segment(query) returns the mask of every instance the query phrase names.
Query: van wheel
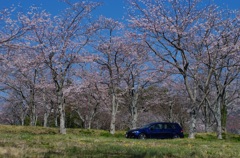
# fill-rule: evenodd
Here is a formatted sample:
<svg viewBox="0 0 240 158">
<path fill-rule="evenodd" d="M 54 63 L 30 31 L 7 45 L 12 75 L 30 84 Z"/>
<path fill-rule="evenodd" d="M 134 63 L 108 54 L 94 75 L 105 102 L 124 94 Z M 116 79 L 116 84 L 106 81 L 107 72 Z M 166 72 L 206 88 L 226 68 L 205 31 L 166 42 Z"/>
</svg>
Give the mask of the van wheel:
<svg viewBox="0 0 240 158">
<path fill-rule="evenodd" d="M 146 135 L 142 133 L 141 133 L 138 138 L 141 139 L 146 139 Z"/>
<path fill-rule="evenodd" d="M 174 134 L 173 139 L 177 139 L 180 138 L 179 135 L 175 135 Z"/>
</svg>

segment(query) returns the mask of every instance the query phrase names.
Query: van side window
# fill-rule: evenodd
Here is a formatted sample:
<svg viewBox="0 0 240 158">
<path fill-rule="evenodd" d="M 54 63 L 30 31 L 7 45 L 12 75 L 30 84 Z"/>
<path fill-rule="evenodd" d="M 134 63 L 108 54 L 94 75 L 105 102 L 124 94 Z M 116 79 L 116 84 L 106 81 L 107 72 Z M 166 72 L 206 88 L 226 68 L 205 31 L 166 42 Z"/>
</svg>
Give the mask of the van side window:
<svg viewBox="0 0 240 158">
<path fill-rule="evenodd" d="M 156 124 L 150 127 L 151 130 L 162 129 L 162 124 Z"/>
<path fill-rule="evenodd" d="M 163 124 L 159 124 L 158 123 L 159 129 L 163 129 Z"/>
<path fill-rule="evenodd" d="M 164 124 L 164 129 L 175 129 L 175 128 L 174 124 Z"/>
</svg>

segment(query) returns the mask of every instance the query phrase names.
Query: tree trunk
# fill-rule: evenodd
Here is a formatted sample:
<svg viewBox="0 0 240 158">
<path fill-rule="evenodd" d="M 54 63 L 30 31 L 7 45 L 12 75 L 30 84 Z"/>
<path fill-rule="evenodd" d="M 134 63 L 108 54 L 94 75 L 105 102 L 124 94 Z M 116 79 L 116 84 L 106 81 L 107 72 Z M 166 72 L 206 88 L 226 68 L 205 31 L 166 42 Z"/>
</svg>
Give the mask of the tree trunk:
<svg viewBox="0 0 240 158">
<path fill-rule="evenodd" d="M 221 120 L 222 128 L 222 132 L 227 133 L 227 127 L 226 129 L 227 119 L 227 105 L 225 101 L 226 94 L 223 94 L 223 97 L 221 101 Z"/>
<path fill-rule="evenodd" d="M 29 101 L 30 105 L 30 113 L 31 111 L 30 116 L 30 126 L 36 126 L 37 120 L 36 106 L 35 101 L 35 87 L 37 74 L 37 70 L 35 68 L 34 72 L 33 85 L 30 86 L 30 103 Z"/>
<path fill-rule="evenodd" d="M 24 126 L 24 122 L 25 118 L 21 117 L 21 125 Z"/>
<path fill-rule="evenodd" d="M 55 120 L 54 121 L 55 127 L 58 127 L 59 126 L 58 121 L 58 115 L 56 109 L 55 112 L 55 117 L 54 115 Z"/>
<path fill-rule="evenodd" d="M 196 107 L 192 107 L 190 114 L 190 118 L 189 131 L 189 137 L 190 139 L 194 139 L 195 138 L 196 128 Z"/>
<path fill-rule="evenodd" d="M 65 121 L 65 105 L 63 95 L 61 91 L 60 93 L 59 97 L 60 95 L 59 102 L 59 106 L 58 109 L 59 107 L 60 121 L 60 134 L 66 134 Z"/>
<path fill-rule="evenodd" d="M 209 112 L 207 100 L 204 105 L 204 118 L 205 132 L 208 133 L 209 131 L 209 118 L 208 115 L 209 117 Z"/>
<path fill-rule="evenodd" d="M 48 121 L 49 113 L 45 112 L 44 115 L 44 125 L 42 126 L 47 127 L 48 125 Z"/>
<path fill-rule="evenodd" d="M 91 129 L 92 119 L 93 118 L 89 118 L 88 122 L 87 129 Z"/>
<path fill-rule="evenodd" d="M 226 129 L 227 119 L 227 108 L 226 104 L 223 104 L 223 106 L 221 110 L 221 114 L 222 118 L 221 122 L 222 124 L 222 132 L 227 133 L 227 127 Z"/>
<path fill-rule="evenodd" d="M 49 118 L 51 108 L 50 107 L 46 100 L 46 92 L 44 87 L 43 92 L 43 102 L 45 110 L 44 108 L 45 112 L 44 110 L 44 125 L 42 126 L 47 127 L 48 125 L 48 116 Z M 52 108 L 53 106 L 53 101 L 52 100 L 50 101 Z"/>
<path fill-rule="evenodd" d="M 63 105 L 59 108 L 60 110 L 59 109 L 60 113 L 60 134 L 66 134 L 65 121 L 65 112 L 62 106 L 63 106 Z"/>
<path fill-rule="evenodd" d="M 36 114 L 36 105 L 34 101 L 34 88 L 31 88 L 30 93 L 30 99 L 29 103 L 30 111 L 30 124 L 28 125 L 32 126 L 36 126 L 37 117 Z"/>
<path fill-rule="evenodd" d="M 118 106 L 118 102 L 116 97 L 115 94 L 112 94 L 112 107 L 111 116 L 110 131 L 111 134 L 115 134 L 115 129 L 116 121 L 116 117 Z"/>
<path fill-rule="evenodd" d="M 115 130 L 116 118 L 116 112 L 113 112 L 116 110 L 112 109 L 111 119 L 110 128 L 110 132 L 111 134 L 115 134 Z"/>
<path fill-rule="evenodd" d="M 189 130 L 189 136 L 187 136 L 191 139 L 194 139 L 195 138 L 196 128 L 196 123 L 197 111 L 198 113 L 197 109 L 196 98 L 198 89 L 197 84 L 194 84 L 193 90 L 191 90 L 191 87 L 188 81 L 187 76 L 186 74 L 182 75 L 184 76 L 184 81 L 186 89 L 188 93 L 190 99 L 192 103 L 190 111 L 190 115 Z"/>
<path fill-rule="evenodd" d="M 221 115 L 221 97 L 219 96 L 217 101 L 216 108 L 216 114 L 215 118 L 216 116 L 217 130 L 217 137 L 218 139 L 222 139 L 222 130 Z"/>
<path fill-rule="evenodd" d="M 85 119 L 84 115 L 81 114 L 79 109 L 78 109 L 74 111 L 78 112 L 77 113 L 79 117 L 82 122 L 81 121 L 81 126 L 86 129 L 86 117 Z"/>
<path fill-rule="evenodd" d="M 37 121 L 36 108 L 35 104 L 33 103 L 31 104 L 31 108 L 30 121 L 30 126 L 36 126 Z"/>
<path fill-rule="evenodd" d="M 138 97 L 138 93 L 136 93 L 138 92 L 134 93 L 132 97 L 131 108 L 131 113 L 132 119 L 131 126 L 132 124 L 132 129 L 136 129 L 137 127 L 138 112 L 137 103 Z"/>
<path fill-rule="evenodd" d="M 97 107 L 96 109 L 96 107 L 100 104 L 98 103 L 97 103 L 89 118 L 88 123 L 88 129 L 91 129 L 92 123 L 93 120 L 96 114 Z"/>
<path fill-rule="evenodd" d="M 171 100 L 169 103 L 169 122 L 173 122 L 173 102 Z"/>
<path fill-rule="evenodd" d="M 25 119 L 28 112 L 28 108 L 24 109 L 23 108 L 20 116 L 21 125 L 24 126 L 25 124 Z"/>
<path fill-rule="evenodd" d="M 137 124 L 138 114 L 137 108 L 138 107 L 134 106 L 132 108 L 132 129 L 136 129 L 137 128 Z"/>
</svg>

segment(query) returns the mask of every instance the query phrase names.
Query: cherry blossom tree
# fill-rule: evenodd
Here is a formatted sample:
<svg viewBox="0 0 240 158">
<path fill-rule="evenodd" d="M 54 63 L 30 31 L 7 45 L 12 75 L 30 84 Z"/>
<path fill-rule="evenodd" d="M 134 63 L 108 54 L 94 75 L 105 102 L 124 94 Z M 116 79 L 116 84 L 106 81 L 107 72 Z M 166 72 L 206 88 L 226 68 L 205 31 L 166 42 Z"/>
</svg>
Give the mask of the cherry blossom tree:
<svg viewBox="0 0 240 158">
<path fill-rule="evenodd" d="M 145 87 L 148 86 L 152 79 L 150 76 L 150 73 L 146 73 L 149 71 L 147 65 L 147 59 L 146 61 L 147 56 L 142 52 L 145 52 L 144 48 L 141 48 L 141 45 L 135 45 L 129 41 L 129 43 L 134 46 L 129 46 L 128 53 L 130 53 L 130 56 L 124 60 L 127 70 L 124 76 L 125 76 L 123 80 L 125 81 L 126 86 L 124 95 L 126 99 L 125 101 L 128 106 L 132 119 L 131 120 L 131 127 L 132 129 L 137 128 L 138 112 L 139 111 L 138 104 L 139 96 L 142 92 Z M 141 52 L 142 54 L 138 53 Z"/>
<path fill-rule="evenodd" d="M 146 42 L 146 45 L 150 48 L 155 56 L 165 63 L 167 68 L 171 67 L 178 71 L 178 72 L 182 77 L 187 91 L 192 103 L 189 113 L 190 113 L 189 134 L 189 138 L 194 138 L 196 130 L 196 117 L 198 113 L 198 107 L 201 106 L 209 93 L 209 85 L 218 62 L 218 58 L 221 53 L 216 48 L 220 43 L 215 39 L 221 38 L 221 33 L 224 29 L 220 10 L 214 5 L 204 5 L 204 2 L 199 0 L 178 0 L 174 1 L 168 0 L 164 1 L 158 0 L 154 1 L 130 0 L 131 7 L 129 15 L 132 28 L 136 29 L 138 34 L 141 33 Z M 203 68 L 206 69 L 204 78 L 200 78 Z M 199 98 L 200 91 L 204 93 L 203 97 Z M 221 139 L 221 132 L 218 130 L 218 138 Z"/>
<path fill-rule="evenodd" d="M 23 101 L 16 92 L 15 94 L 13 90 L 12 93 L 8 93 L 8 98 L 2 98 L 3 103 L 1 107 L 1 122 L 2 124 L 19 125 L 25 125 L 25 120 L 27 116 L 28 112 L 28 108 L 24 101 Z"/>
<path fill-rule="evenodd" d="M 22 14 L 18 14 L 17 16 L 14 16 L 15 12 L 15 8 L 10 8 L 6 9 L 0 10 L 0 65 L 1 67 L 5 65 L 8 58 L 9 53 L 13 47 L 17 48 L 18 46 L 16 43 L 16 41 L 22 39 L 23 35 L 29 30 L 29 28 L 24 22 L 22 19 Z M 0 68 L 2 80 L 3 79 L 7 72 L 6 72 L 3 67 L 3 70 L 1 69 Z M 1 87 L 2 91 L 4 88 L 2 89 Z"/>
<path fill-rule="evenodd" d="M 125 38 L 120 36 L 119 33 L 123 27 L 124 26 L 120 23 L 111 19 L 100 17 L 100 18 L 97 23 L 99 30 L 96 35 L 98 40 L 99 41 L 95 47 L 98 52 L 98 57 L 95 61 L 99 64 L 100 69 L 100 73 L 104 78 L 102 81 L 103 84 L 107 85 L 109 90 L 109 94 L 111 97 L 111 114 L 110 133 L 113 134 L 115 133 L 116 116 L 118 111 L 118 109 L 122 101 L 122 97 L 123 91 L 121 87 L 124 74 L 126 71 L 126 69 L 124 61 L 127 55 L 128 55 L 128 51 L 126 46 L 127 42 L 126 42 Z"/>
<path fill-rule="evenodd" d="M 226 127 L 226 123 L 227 107 L 228 103 L 227 102 L 231 103 L 231 101 L 229 101 L 235 98 L 231 97 L 232 99 L 228 99 L 230 94 L 230 96 L 235 96 L 236 91 L 233 88 L 230 92 L 228 87 L 231 87 L 231 84 L 236 80 L 239 75 L 239 70 L 240 72 L 239 65 L 240 57 L 237 55 L 240 51 L 239 47 L 240 43 L 239 36 L 240 38 L 239 19 L 237 18 L 232 18 L 224 21 L 223 25 L 224 29 L 221 31 L 220 35 L 222 36 L 218 46 L 218 50 L 221 51 L 218 64 L 216 69 L 214 71 L 214 84 L 216 88 L 217 94 L 217 108 L 218 106 L 217 116 L 218 124 L 223 124 L 225 128 Z M 218 125 L 218 130 L 222 129 L 222 126 Z M 222 122 L 218 121 L 221 119 Z"/>
<path fill-rule="evenodd" d="M 84 128 L 90 129 L 92 128 L 92 124 L 97 114 L 98 114 L 104 111 L 107 111 L 107 105 L 109 101 L 108 96 L 108 88 L 102 84 L 100 83 L 102 79 L 100 75 L 99 74 L 98 69 L 96 63 L 90 63 L 92 64 L 88 64 L 87 68 L 85 68 L 85 70 L 76 73 L 76 77 L 78 77 L 80 81 L 79 83 L 75 81 L 73 85 L 68 88 L 65 92 L 67 96 L 66 101 L 67 103 L 71 105 L 71 109 L 78 115 L 82 123 Z"/>
<path fill-rule="evenodd" d="M 16 100 L 20 106 L 21 106 L 25 105 L 25 109 L 23 112 L 23 116 L 26 116 L 26 111 L 28 115 L 29 113 L 30 124 L 31 126 L 35 126 L 37 122 L 37 105 L 36 101 L 37 87 L 39 80 L 38 72 L 41 68 L 41 61 L 38 60 L 38 56 L 34 50 L 21 46 L 25 44 L 26 43 L 18 43 L 19 47 L 15 42 L 11 47 L 7 48 L 9 54 L 5 54 L 6 59 L 1 61 L 4 63 L 1 67 L 3 74 L 1 78 L 1 81 L 2 85 L 6 88 L 5 93 L 10 95 L 5 97 L 11 97 L 12 95 L 10 94 L 15 94 L 19 99 L 20 100 Z M 24 124 L 23 120 L 24 122 L 25 117 L 21 117 L 22 123 L 23 124 Z M 21 103 L 22 105 L 19 104 Z"/>
<path fill-rule="evenodd" d="M 30 28 L 26 25 L 25 24 L 23 20 L 22 22 L 22 15 L 20 14 L 16 17 L 14 18 L 13 14 L 15 13 L 15 8 L 10 8 L 6 9 L 0 10 L 0 24 L 1 28 L 0 35 L 0 46 L 1 50 L 4 46 L 9 46 L 13 41 L 19 38 L 25 34 L 29 29 Z"/>
<path fill-rule="evenodd" d="M 138 127 L 137 126 L 138 117 L 140 109 L 139 102 L 139 98 L 143 95 L 144 91 L 146 88 L 155 84 L 161 84 L 162 81 L 167 77 L 167 73 L 165 73 L 165 74 L 161 72 L 161 67 L 160 63 L 157 67 L 151 63 L 153 62 L 151 58 L 148 54 L 149 49 L 145 46 L 143 41 L 136 39 L 132 37 L 130 32 L 127 36 L 126 41 L 128 41 L 126 47 L 128 47 L 127 52 L 129 54 L 125 59 L 124 64 L 125 62 L 126 71 L 123 80 L 125 85 L 123 88 L 125 91 L 124 95 L 125 101 L 125 103 L 128 107 L 131 117 L 131 126 L 129 126 L 133 129 Z"/>
<path fill-rule="evenodd" d="M 80 2 L 74 4 L 68 3 L 70 7 L 64 11 L 63 15 L 55 17 L 52 19 L 50 15 L 44 12 L 40 12 L 39 14 L 34 14 L 34 16 L 26 16 L 25 19 L 31 21 L 32 25 L 32 31 L 29 37 L 35 45 L 35 50 L 40 53 L 43 61 L 48 67 L 52 76 L 52 80 L 55 86 L 55 91 L 57 99 L 58 110 L 60 115 L 60 134 L 66 134 L 65 121 L 65 102 L 64 89 L 67 88 L 67 79 L 69 76 L 69 74 L 73 68 L 77 68 L 77 63 L 83 63 L 92 59 L 86 55 L 86 51 L 84 51 L 84 47 L 86 46 L 89 41 L 89 34 L 91 33 L 87 24 L 87 20 L 91 11 L 95 9 L 100 3 L 86 2 Z"/>
<path fill-rule="evenodd" d="M 209 47 L 207 47 L 211 52 L 217 54 L 212 63 L 216 62 L 213 66 L 213 78 L 212 80 L 215 88 L 211 88 L 209 92 L 212 91 L 215 95 L 214 99 L 210 99 L 206 96 L 207 104 L 209 105 L 213 105 L 213 108 L 215 119 L 217 126 L 217 134 L 219 139 L 222 139 L 222 124 L 226 126 L 227 104 L 228 100 L 231 102 L 226 95 L 227 93 L 228 86 L 231 86 L 231 83 L 238 77 L 239 73 L 239 58 L 237 55 L 239 51 L 239 19 L 236 14 L 228 11 L 219 15 L 220 17 L 224 17 L 224 19 L 214 22 L 217 23 L 218 21 L 218 25 L 214 27 L 214 35 L 212 35 L 211 43 L 214 43 Z M 210 61 L 203 60 L 206 65 L 210 65 Z M 207 95 L 205 90 L 203 95 Z M 212 69 L 208 67 L 207 71 Z M 232 95 L 234 96 L 235 91 Z"/>
</svg>

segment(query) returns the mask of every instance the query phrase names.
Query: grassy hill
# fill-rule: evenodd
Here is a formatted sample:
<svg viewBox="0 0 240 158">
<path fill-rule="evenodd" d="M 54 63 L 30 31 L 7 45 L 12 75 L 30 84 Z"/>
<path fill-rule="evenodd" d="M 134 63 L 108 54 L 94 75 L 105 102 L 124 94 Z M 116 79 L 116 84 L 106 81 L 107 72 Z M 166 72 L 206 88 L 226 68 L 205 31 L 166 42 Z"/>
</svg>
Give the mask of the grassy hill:
<svg viewBox="0 0 240 158">
<path fill-rule="evenodd" d="M 62 135 L 58 134 L 58 129 L 50 128 L 19 126 L 10 126 L 0 125 L 0 157 L 78 157 L 98 158 L 102 157 L 115 158 L 119 157 L 136 158 L 150 158 L 154 157 L 159 158 L 214 158 L 227 158 L 240 157 L 240 135 L 226 135 L 224 140 L 217 140 L 214 134 L 197 134 L 196 139 L 192 140 L 186 138 L 182 139 L 164 140 L 144 140 L 126 139 L 124 136 L 125 132 L 117 132 L 115 136 L 110 135 L 107 131 L 97 130 L 69 129 L 67 131 L 68 135 Z"/>
</svg>

